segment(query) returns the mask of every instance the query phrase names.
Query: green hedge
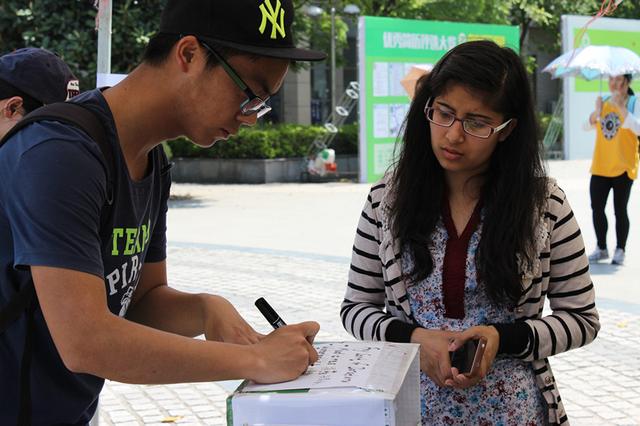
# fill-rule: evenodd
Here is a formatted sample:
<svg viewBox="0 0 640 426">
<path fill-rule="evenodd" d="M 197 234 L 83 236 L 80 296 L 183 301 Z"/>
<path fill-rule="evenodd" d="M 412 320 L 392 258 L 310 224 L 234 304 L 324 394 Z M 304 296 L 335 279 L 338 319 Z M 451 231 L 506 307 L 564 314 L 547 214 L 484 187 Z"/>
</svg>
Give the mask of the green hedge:
<svg viewBox="0 0 640 426">
<path fill-rule="evenodd" d="M 301 157 L 307 155 L 310 146 L 314 139 L 325 131 L 322 126 L 309 126 L 290 124 L 271 125 L 267 124 L 257 127 L 247 127 L 241 128 L 238 134 L 227 141 L 220 141 L 210 148 L 199 148 L 184 137 L 167 142 L 173 157 L 189 157 L 249 159 L 264 159 Z M 358 154 L 358 129 L 356 124 L 343 126 L 332 142 L 330 147 L 336 150 L 336 154 Z"/>
<path fill-rule="evenodd" d="M 325 131 L 322 126 L 308 126 L 292 124 L 267 124 L 255 127 L 242 127 L 238 134 L 226 141 L 219 141 L 211 148 L 201 148 L 195 145 L 185 138 L 181 138 L 169 141 L 165 145 L 165 150 L 170 156 L 179 157 L 191 157 L 232 159 L 264 159 L 302 157 L 307 155 L 310 146 L 314 139 Z M 330 146 L 339 155 L 358 155 L 358 124 L 343 125 Z M 538 119 L 540 127 L 539 135 L 542 141 L 551 118 L 552 114 L 538 113 Z"/>
<path fill-rule="evenodd" d="M 539 134 L 541 141 L 544 137 L 547 129 L 549 125 L 552 118 L 552 114 L 538 112 Z"/>
</svg>

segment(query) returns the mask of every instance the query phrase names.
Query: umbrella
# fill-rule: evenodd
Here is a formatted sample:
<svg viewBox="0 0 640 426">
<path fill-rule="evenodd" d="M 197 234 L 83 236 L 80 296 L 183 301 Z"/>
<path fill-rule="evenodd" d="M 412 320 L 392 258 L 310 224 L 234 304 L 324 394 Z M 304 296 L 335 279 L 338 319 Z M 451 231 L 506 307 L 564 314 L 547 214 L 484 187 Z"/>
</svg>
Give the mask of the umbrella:
<svg viewBox="0 0 640 426">
<path fill-rule="evenodd" d="M 640 56 L 628 49 L 620 47 L 610 46 L 591 45 L 584 47 L 578 48 L 565 53 L 554 60 L 543 69 L 543 72 L 551 73 L 553 78 L 566 77 L 581 77 L 587 80 L 593 80 L 597 78 L 616 76 L 625 74 L 640 75 Z"/>
<path fill-rule="evenodd" d="M 432 70 L 433 66 L 432 64 L 416 64 L 411 67 L 406 75 L 402 78 L 400 82 L 401 84 L 407 92 L 410 98 L 414 98 L 413 97 L 415 90 L 415 86 L 419 78 Z"/>
</svg>

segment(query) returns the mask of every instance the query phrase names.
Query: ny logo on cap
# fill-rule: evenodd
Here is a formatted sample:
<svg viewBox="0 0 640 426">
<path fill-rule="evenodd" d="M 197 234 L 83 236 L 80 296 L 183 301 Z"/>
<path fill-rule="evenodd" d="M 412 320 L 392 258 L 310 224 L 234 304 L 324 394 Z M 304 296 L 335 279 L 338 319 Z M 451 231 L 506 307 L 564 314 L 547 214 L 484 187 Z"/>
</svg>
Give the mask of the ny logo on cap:
<svg viewBox="0 0 640 426">
<path fill-rule="evenodd" d="M 275 40 L 277 37 L 276 30 L 283 39 L 286 36 L 284 24 L 284 10 L 281 6 L 280 0 L 277 0 L 275 11 L 270 0 L 265 0 L 263 4 L 261 4 L 259 8 L 262 13 L 262 21 L 259 30 L 262 35 L 266 29 L 267 21 L 271 22 L 272 26 L 270 38 Z"/>
</svg>

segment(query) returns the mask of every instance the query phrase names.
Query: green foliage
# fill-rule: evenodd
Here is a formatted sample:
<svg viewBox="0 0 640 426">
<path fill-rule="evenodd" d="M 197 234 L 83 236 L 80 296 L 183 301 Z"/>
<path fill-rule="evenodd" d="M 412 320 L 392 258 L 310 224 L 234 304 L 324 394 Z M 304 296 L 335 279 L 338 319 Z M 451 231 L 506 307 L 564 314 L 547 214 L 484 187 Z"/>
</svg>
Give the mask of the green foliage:
<svg viewBox="0 0 640 426">
<path fill-rule="evenodd" d="M 538 112 L 539 133 L 539 137 L 542 148 L 542 153 L 545 158 L 557 159 L 562 158 L 562 139 L 563 141 L 562 132 L 562 128 L 559 129 L 559 132 L 555 141 L 549 140 L 550 141 L 545 141 L 546 132 L 550 125 L 554 115 Z"/>
<path fill-rule="evenodd" d="M 555 35 L 556 42 L 547 48 L 555 51 L 559 50 L 561 33 L 560 28 L 560 17 L 565 14 L 589 16 L 594 16 L 599 10 L 604 0 L 509 0 L 505 3 L 510 3 L 510 22 L 515 25 L 519 25 L 521 30 L 521 46 L 530 28 L 536 26 L 551 34 Z M 612 14 L 606 17 L 636 19 L 640 18 L 640 3 L 636 0 L 624 0 L 615 10 Z"/>
<path fill-rule="evenodd" d="M 549 48 L 557 49 L 559 45 L 559 22 L 561 14 L 594 15 L 600 8 L 602 0 L 343 0 L 294 0 L 296 19 L 294 26 L 295 39 L 327 53 L 330 49 L 330 6 L 334 6 L 336 10 L 336 47 L 338 64 L 342 63 L 342 51 L 346 45 L 346 21 L 355 18 L 344 16 L 341 12 L 347 4 L 356 4 L 361 10 L 361 14 L 369 16 L 384 16 L 411 19 L 422 19 L 519 25 L 521 30 L 521 45 L 531 26 L 540 27 L 556 36 L 557 43 Z M 97 47 L 96 17 L 97 13 L 93 0 L 1 0 L 0 5 L 0 44 L 3 53 L 25 46 L 43 47 L 58 53 L 71 67 L 81 80 L 81 90 L 94 88 Z M 167 0 L 121 0 L 113 2 L 112 43 L 112 71 L 118 73 L 127 73 L 137 65 L 147 41 L 159 25 L 160 11 Z M 623 0 L 611 17 L 637 19 L 640 15 L 640 2 L 632 0 Z M 322 7 L 325 13 L 318 17 L 311 17 L 305 14 L 306 7 L 313 4 Z"/>
<path fill-rule="evenodd" d="M 80 80 L 81 90 L 87 90 L 95 87 L 95 82 L 97 51 L 96 10 L 93 0 L 34 0 L 30 1 L 18 0 L 1 0 L 0 5 L 0 46 L 3 53 L 27 46 L 42 47 L 52 51 L 61 56 Z M 137 65 L 148 39 L 159 25 L 160 12 L 166 0 L 123 0 L 113 2 L 112 37 L 112 73 L 127 73 Z"/>
<path fill-rule="evenodd" d="M 556 43 L 548 48 L 558 50 L 560 41 L 560 16 L 566 14 L 592 16 L 596 14 L 600 8 L 603 0 L 348 0 L 343 2 L 336 1 L 335 4 L 353 3 L 360 7 L 362 15 L 373 16 L 384 16 L 411 19 L 423 19 L 434 20 L 519 25 L 521 34 L 520 49 L 532 25 L 538 27 L 555 36 Z M 640 15 L 640 3 L 636 0 L 623 0 L 610 17 L 637 19 Z"/>
<path fill-rule="evenodd" d="M 326 131 L 320 126 L 307 126 L 287 124 L 279 125 L 266 125 L 254 128 L 241 128 L 238 134 L 227 141 L 218 142 L 211 148 L 200 148 L 184 138 L 169 141 L 168 144 L 174 157 L 234 158 L 254 159 L 290 158 L 307 156 L 309 148 L 314 139 Z M 338 154 L 357 154 L 357 141 L 358 131 L 356 125 L 345 125 L 336 137 L 331 147 L 335 149 Z"/>
<path fill-rule="evenodd" d="M 526 70 L 529 74 L 533 74 L 535 72 L 537 65 L 537 61 L 535 57 L 527 55 L 527 56 L 522 55 L 521 58 Z"/>
<path fill-rule="evenodd" d="M 168 142 L 166 142 L 166 141 L 162 143 L 163 150 L 165 154 L 169 160 L 173 157 L 173 154 Z"/>
<path fill-rule="evenodd" d="M 331 143 L 330 148 L 334 149 L 337 154 L 341 154 L 354 155 L 358 154 L 359 128 L 357 124 L 353 124 L 349 125 L 343 125 L 340 130 Z"/>
<path fill-rule="evenodd" d="M 330 15 L 331 6 L 326 2 L 322 1 L 318 2 L 309 0 L 301 1 L 294 1 L 295 17 L 293 28 L 294 39 L 297 44 L 311 46 L 316 50 L 320 50 L 329 54 L 331 47 L 331 13 Z M 345 15 L 341 13 L 345 5 L 353 2 L 346 1 L 334 1 L 333 3 L 336 11 L 335 16 L 335 31 L 336 37 L 335 44 L 337 65 L 340 66 L 344 63 L 342 52 L 347 46 L 347 36 L 348 28 L 347 21 L 354 18 Z M 306 11 L 309 5 L 314 5 L 319 6 L 322 10 L 321 16 L 309 16 Z M 303 68 L 307 68 L 309 63 L 296 63 L 296 67 Z"/>
<path fill-rule="evenodd" d="M 542 113 L 544 112 L 538 112 L 538 113 L 539 135 L 541 139 L 543 138 L 550 123 L 553 116 L 552 114 Z"/>
<path fill-rule="evenodd" d="M 555 51 L 559 49 L 560 36 L 559 25 L 561 14 L 593 15 L 599 10 L 603 0 L 294 0 L 296 19 L 294 26 L 294 36 L 297 41 L 326 52 L 330 51 L 330 6 L 334 6 L 337 12 L 335 21 L 336 37 L 336 55 L 338 66 L 342 63 L 342 52 L 346 45 L 347 21 L 355 18 L 346 16 L 342 12 L 347 4 L 356 4 L 361 10 L 361 15 L 403 18 L 519 25 L 521 32 L 521 47 L 531 27 L 536 26 L 553 35 L 557 43 L 541 46 Z M 97 44 L 95 0 L 1 0 L 0 5 L 0 53 L 28 46 L 44 47 L 59 54 L 69 65 L 80 79 L 82 91 L 95 87 Z M 147 42 L 159 25 L 160 12 L 167 0 L 113 0 L 112 41 L 112 73 L 128 73 L 137 65 Z M 610 17 L 637 19 L 640 15 L 640 0 L 624 0 Z M 311 17 L 305 14 L 306 7 L 313 4 L 325 9 L 320 17 Z"/>
</svg>

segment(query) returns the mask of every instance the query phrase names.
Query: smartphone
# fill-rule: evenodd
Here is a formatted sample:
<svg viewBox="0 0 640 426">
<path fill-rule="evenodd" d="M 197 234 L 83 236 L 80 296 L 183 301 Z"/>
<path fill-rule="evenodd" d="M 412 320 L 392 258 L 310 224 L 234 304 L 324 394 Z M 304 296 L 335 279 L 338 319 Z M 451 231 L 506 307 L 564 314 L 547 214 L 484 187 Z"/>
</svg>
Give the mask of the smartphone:
<svg viewBox="0 0 640 426">
<path fill-rule="evenodd" d="M 465 342 L 463 346 L 450 353 L 451 366 L 457 368 L 461 374 L 473 374 L 479 368 L 486 346 L 486 339 L 470 339 Z"/>
</svg>

